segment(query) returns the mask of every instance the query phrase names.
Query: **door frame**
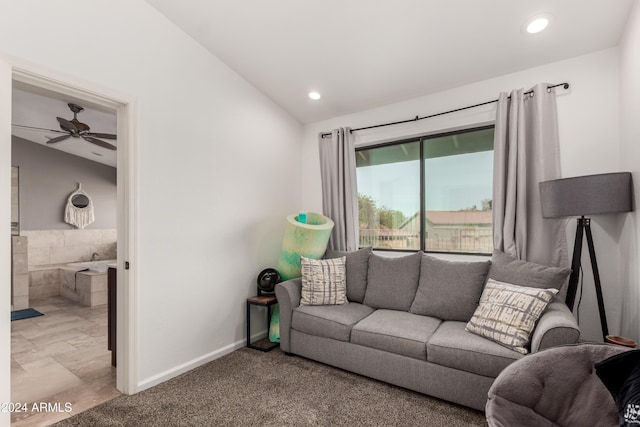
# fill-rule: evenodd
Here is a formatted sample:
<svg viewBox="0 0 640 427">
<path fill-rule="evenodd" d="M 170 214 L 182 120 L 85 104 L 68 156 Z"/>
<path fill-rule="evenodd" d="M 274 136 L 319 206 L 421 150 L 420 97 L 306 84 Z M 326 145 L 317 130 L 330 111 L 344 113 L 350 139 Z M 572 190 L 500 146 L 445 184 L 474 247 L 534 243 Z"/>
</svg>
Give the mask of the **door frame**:
<svg viewBox="0 0 640 427">
<path fill-rule="evenodd" d="M 130 96 L 79 78 L 60 73 L 11 57 L 0 58 L 7 62 L 11 70 L 11 88 L 16 82 L 45 90 L 64 94 L 116 112 L 118 141 L 117 160 L 117 279 L 118 286 L 117 301 L 117 389 L 124 394 L 133 394 L 138 391 L 137 376 L 137 320 L 136 311 L 137 303 L 136 280 L 137 276 L 136 191 L 136 151 L 137 107 L 134 99 Z M 11 156 L 3 162 L 2 167 L 11 165 Z M 2 291 L 6 295 L 10 295 L 10 284 Z"/>
</svg>

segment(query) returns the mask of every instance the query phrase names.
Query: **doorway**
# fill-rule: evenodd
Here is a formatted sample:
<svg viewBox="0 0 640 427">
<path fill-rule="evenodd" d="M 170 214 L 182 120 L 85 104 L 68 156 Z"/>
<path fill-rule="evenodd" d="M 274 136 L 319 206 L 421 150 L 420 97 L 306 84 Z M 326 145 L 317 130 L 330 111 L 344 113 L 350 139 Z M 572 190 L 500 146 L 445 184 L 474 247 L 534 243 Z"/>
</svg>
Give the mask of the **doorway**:
<svg viewBox="0 0 640 427">
<path fill-rule="evenodd" d="M 117 280 L 118 286 L 117 305 L 117 345 L 118 349 L 116 389 L 125 394 L 134 394 L 137 390 L 135 348 L 136 337 L 135 312 L 135 239 L 133 202 L 135 198 L 134 166 L 135 160 L 133 155 L 135 142 L 133 130 L 135 126 L 133 114 L 135 107 L 132 99 L 125 95 L 67 76 L 61 76 L 55 73 L 11 60 L 10 65 L 0 61 L 1 72 L 10 71 L 12 87 L 27 87 L 41 92 L 63 94 L 71 99 L 80 100 L 86 105 L 115 112 L 117 117 L 118 148 L 117 153 Z M 12 117 L 0 107 L 1 132 L 5 132 Z M 0 339 L 8 340 L 11 328 L 10 324 L 0 321 Z M 9 371 L 9 355 L 3 354 L 0 358 L 0 369 L 2 373 Z M 2 291 L 7 296 L 6 300 L 10 300 L 11 290 L 9 284 L 12 280 L 2 280 L 7 284 Z M 2 162 L 9 166 L 12 157 L 2 155 Z M 8 391 L 5 385 L 0 391 L 0 396 L 4 397 Z M 6 91 L 0 89 L 0 93 L 4 98 Z M 6 252 L 6 259 L 10 259 L 10 253 Z M 2 401 L 12 401 L 9 396 Z M 5 134 L 1 141 L 8 141 Z M 7 148 L 3 147 L 3 154 L 7 152 Z M 10 99 L 11 88 L 7 91 Z M 8 194 L 8 189 L 0 194 Z M 5 319 L 9 318 L 8 312 Z"/>
</svg>

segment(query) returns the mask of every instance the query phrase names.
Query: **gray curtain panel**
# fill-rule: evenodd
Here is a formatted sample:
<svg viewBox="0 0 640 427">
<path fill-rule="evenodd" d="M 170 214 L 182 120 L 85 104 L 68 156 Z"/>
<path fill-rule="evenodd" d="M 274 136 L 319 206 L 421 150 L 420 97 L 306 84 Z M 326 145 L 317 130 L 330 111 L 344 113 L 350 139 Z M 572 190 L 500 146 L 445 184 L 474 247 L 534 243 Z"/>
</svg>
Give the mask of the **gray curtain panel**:
<svg viewBox="0 0 640 427">
<path fill-rule="evenodd" d="M 501 93 L 497 105 L 494 144 L 493 210 L 494 248 L 520 259 L 552 266 L 568 266 L 565 220 L 559 219 L 544 219 L 542 216 L 538 182 L 553 179 L 560 178 L 559 140 L 555 91 L 542 83 L 535 86 L 531 94 L 525 94 L 523 89 L 511 91 L 510 97 L 505 93 Z"/>
<path fill-rule="evenodd" d="M 349 127 L 332 130 L 331 138 L 323 138 L 319 135 L 319 145 L 322 187 L 323 214 L 333 220 L 335 224 L 328 245 L 329 249 L 345 251 L 350 251 L 358 249 L 358 223 L 355 150 Z"/>
</svg>

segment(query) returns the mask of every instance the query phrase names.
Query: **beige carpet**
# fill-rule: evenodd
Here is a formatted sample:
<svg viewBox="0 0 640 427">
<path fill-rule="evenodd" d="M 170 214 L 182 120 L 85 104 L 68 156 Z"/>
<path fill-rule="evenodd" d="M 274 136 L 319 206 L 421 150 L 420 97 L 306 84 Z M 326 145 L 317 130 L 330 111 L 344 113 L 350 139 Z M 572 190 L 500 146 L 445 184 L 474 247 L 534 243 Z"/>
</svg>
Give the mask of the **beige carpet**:
<svg viewBox="0 0 640 427">
<path fill-rule="evenodd" d="M 296 356 L 287 356 L 278 349 L 265 353 L 249 349 L 241 349 L 174 379 L 132 396 L 121 396 L 59 423 L 55 426 L 280 426 L 284 425 L 351 426 L 487 426 L 483 413 L 370 379 Z"/>
</svg>

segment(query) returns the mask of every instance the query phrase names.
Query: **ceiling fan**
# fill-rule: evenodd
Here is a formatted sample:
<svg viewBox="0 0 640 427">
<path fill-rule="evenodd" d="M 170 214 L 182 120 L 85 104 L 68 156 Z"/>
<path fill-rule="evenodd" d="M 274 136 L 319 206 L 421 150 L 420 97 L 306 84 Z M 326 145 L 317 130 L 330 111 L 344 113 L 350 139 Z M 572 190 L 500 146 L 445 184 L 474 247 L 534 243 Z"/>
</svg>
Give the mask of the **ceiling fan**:
<svg viewBox="0 0 640 427">
<path fill-rule="evenodd" d="M 77 118 L 77 114 L 84 110 L 84 108 L 74 103 L 69 103 L 67 104 L 74 115 L 73 119 L 69 120 L 60 117 L 56 117 L 63 132 L 56 130 L 44 129 L 40 129 L 58 133 L 64 133 L 64 135 L 52 138 L 47 141 L 47 144 L 53 144 L 67 139 L 71 137 L 78 138 L 82 138 L 87 141 L 107 149 L 116 150 L 116 146 L 102 139 L 116 140 L 116 134 L 98 133 L 90 132 L 90 128 L 87 124 L 80 122 Z M 29 126 L 14 125 L 14 126 L 26 128 L 37 129 Z"/>
</svg>

